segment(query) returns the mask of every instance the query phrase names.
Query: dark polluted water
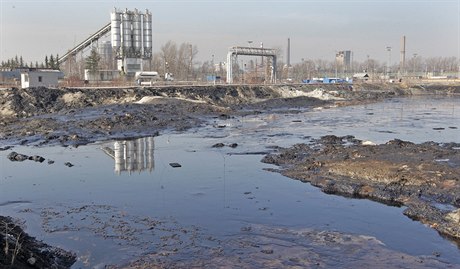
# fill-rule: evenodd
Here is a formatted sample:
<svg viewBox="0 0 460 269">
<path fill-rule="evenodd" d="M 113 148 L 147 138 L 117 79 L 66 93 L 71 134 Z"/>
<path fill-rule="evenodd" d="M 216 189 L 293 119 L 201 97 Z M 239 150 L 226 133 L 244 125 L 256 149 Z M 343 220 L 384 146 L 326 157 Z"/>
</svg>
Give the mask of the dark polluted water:
<svg viewBox="0 0 460 269">
<path fill-rule="evenodd" d="M 0 215 L 8 215 L 25 221 L 26 231 L 47 243 L 77 252 L 78 260 L 73 268 L 103 268 L 108 264 L 122 264 L 138 257 L 160 252 L 177 253 L 176 259 L 183 262 L 198 256 L 204 257 L 216 249 L 239 252 L 235 244 L 226 244 L 236 238 L 259 235 L 262 226 L 270 234 L 275 229 L 327 231 L 373 238 L 377 242 L 389 249 L 409 255 L 434 257 L 440 261 L 460 265 L 460 252 L 455 244 L 439 236 L 435 230 L 402 215 L 403 208 L 391 207 L 370 201 L 345 198 L 326 194 L 311 186 L 265 170 L 274 167 L 260 162 L 263 152 L 269 152 L 273 146 L 288 146 L 298 143 L 305 143 L 324 135 L 353 135 L 359 139 L 381 144 L 396 138 L 418 143 L 427 141 L 444 142 L 459 142 L 460 115 L 459 98 L 416 97 L 389 100 L 381 103 L 349 107 L 317 109 L 294 114 L 264 114 L 214 121 L 209 126 L 179 134 L 169 134 L 132 140 L 103 142 L 77 148 L 67 147 L 14 147 L 14 151 L 29 155 L 39 155 L 55 163 L 11 162 L 6 157 L 11 150 L 0 152 Z M 291 233 L 285 233 L 276 235 L 292 242 Z M 262 247 L 261 252 L 270 255 L 273 251 Z M 212 147 L 221 142 L 224 147 Z"/>
</svg>

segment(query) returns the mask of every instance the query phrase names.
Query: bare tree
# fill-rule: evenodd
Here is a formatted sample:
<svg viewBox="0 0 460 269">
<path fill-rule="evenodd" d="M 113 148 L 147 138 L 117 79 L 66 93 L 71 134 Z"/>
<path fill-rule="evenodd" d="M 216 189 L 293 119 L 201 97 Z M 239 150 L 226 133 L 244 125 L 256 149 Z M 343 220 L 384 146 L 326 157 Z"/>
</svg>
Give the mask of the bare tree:
<svg viewBox="0 0 460 269">
<path fill-rule="evenodd" d="M 188 43 L 182 43 L 179 48 L 178 53 L 178 66 L 177 75 L 180 79 L 184 80 L 188 80 L 190 78 L 194 78 L 193 71 L 194 63 L 194 59 L 198 53 L 197 45 L 193 46 L 192 44 Z"/>
<path fill-rule="evenodd" d="M 173 41 L 169 41 L 161 47 L 160 51 L 160 55 L 163 61 L 162 65 L 163 64 L 162 68 L 159 69 L 164 71 L 161 73 L 171 73 L 175 74 L 177 70 L 177 46 L 175 42 Z"/>
<path fill-rule="evenodd" d="M 197 46 L 189 43 L 182 43 L 178 47 L 174 41 L 169 41 L 160 48 L 160 52 L 154 54 L 153 57 L 152 63 L 154 67 L 158 72 L 163 74 L 168 73 L 172 73 L 177 80 L 186 80 L 195 78 L 195 72 L 194 68 L 195 64 L 194 60 L 198 52 Z"/>
</svg>

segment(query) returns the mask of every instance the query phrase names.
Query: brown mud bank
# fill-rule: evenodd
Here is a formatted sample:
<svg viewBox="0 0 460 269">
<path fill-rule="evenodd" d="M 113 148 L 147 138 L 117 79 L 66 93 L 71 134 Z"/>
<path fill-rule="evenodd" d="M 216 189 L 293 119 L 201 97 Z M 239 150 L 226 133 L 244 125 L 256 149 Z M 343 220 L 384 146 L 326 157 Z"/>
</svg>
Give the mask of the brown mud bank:
<svg viewBox="0 0 460 269">
<path fill-rule="evenodd" d="M 0 216 L 0 227 L 2 232 L 0 234 L 0 245 L 2 246 L 0 258 L 0 267 L 3 268 L 19 269 L 24 268 L 54 268 L 58 269 L 63 268 L 70 268 L 72 264 L 76 261 L 76 255 L 58 248 L 52 247 L 33 238 L 26 234 L 22 228 L 15 221 L 10 218 Z"/>
<path fill-rule="evenodd" d="M 320 106 L 339 106 L 378 101 L 396 96 L 418 94 L 460 94 L 460 86 L 426 86 L 408 87 L 394 84 L 384 85 L 363 84 L 359 85 L 267 85 L 251 86 L 239 85 L 142 87 L 136 88 L 58 88 L 8 89 L 0 90 L 0 144 L 33 144 L 38 145 L 47 144 L 80 145 L 99 140 L 119 138 L 130 138 L 153 135 L 165 130 L 181 131 L 204 123 L 205 119 L 211 117 L 259 113 L 276 110 L 282 112 L 313 108 Z"/>
<path fill-rule="evenodd" d="M 422 222 L 437 230 L 438 232 L 459 242 L 460 234 L 460 144 L 456 143 L 440 144 L 433 142 L 418 144 L 395 139 L 380 145 L 375 145 L 355 139 L 353 136 L 341 137 L 331 135 L 322 137 L 310 145 L 304 144 L 298 144 L 286 149 L 281 149 L 275 154 L 266 155 L 263 162 L 281 166 L 279 172 L 288 177 L 307 182 L 320 188 L 323 192 L 357 198 L 365 198 L 385 203 L 390 205 L 405 206 L 404 214 L 411 218 Z"/>
</svg>

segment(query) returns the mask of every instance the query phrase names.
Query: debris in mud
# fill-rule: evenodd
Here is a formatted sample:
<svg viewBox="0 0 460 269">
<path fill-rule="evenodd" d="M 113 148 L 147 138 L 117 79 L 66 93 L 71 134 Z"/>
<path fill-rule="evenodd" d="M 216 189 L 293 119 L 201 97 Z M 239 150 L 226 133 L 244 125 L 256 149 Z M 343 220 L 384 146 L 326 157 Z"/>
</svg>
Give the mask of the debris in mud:
<svg viewBox="0 0 460 269">
<path fill-rule="evenodd" d="M 170 163 L 169 165 L 174 168 L 178 168 L 182 167 L 182 165 L 178 163 Z"/>
<path fill-rule="evenodd" d="M 22 154 L 20 154 L 16 152 L 12 152 L 8 154 L 7 157 L 10 161 L 16 161 L 21 162 L 29 159 L 29 156 Z"/>
<path fill-rule="evenodd" d="M 68 167 L 72 167 L 75 165 L 69 162 L 65 162 L 64 165 Z"/>
<path fill-rule="evenodd" d="M 213 145 L 212 148 L 220 148 L 225 147 L 225 144 L 223 143 L 217 143 Z M 239 147 L 238 146 L 238 144 L 236 143 L 232 143 L 228 145 L 228 147 L 233 148 Z"/>
<path fill-rule="evenodd" d="M 37 155 L 33 155 L 35 156 L 31 156 L 30 155 L 29 160 L 33 160 L 33 161 L 42 163 L 42 162 L 46 159 L 42 157 Z"/>
<path fill-rule="evenodd" d="M 225 146 L 225 144 L 223 143 L 217 143 L 213 145 L 212 148 L 221 148 Z"/>
<path fill-rule="evenodd" d="M 7 155 L 7 158 L 12 161 L 23 162 L 21 161 L 30 160 L 41 163 L 46 159 L 42 157 L 37 155 L 30 156 L 23 154 L 18 153 L 13 151 Z"/>
<path fill-rule="evenodd" d="M 0 245 L 3 253 L 0 256 L 0 268 L 58 268 L 60 269 L 69 268 L 76 262 L 76 255 L 58 248 L 52 247 L 41 242 L 30 236 L 14 221 L 10 218 L 0 216 Z"/>
<path fill-rule="evenodd" d="M 460 144 L 452 143 L 440 144 L 433 142 L 428 142 L 420 144 L 395 139 L 381 145 L 370 145 L 350 136 L 340 137 L 329 135 L 317 140 L 311 145 L 299 144 L 287 149 L 279 149 L 278 154 L 270 154 L 264 157 L 263 162 L 280 166 L 282 175 L 306 182 L 318 187 L 325 193 L 361 198 L 366 198 L 392 205 L 408 207 L 403 214 L 429 225 L 441 233 L 458 240 L 460 239 L 460 228 L 458 219 L 455 214 L 460 206 L 460 156 L 459 152 Z"/>
</svg>

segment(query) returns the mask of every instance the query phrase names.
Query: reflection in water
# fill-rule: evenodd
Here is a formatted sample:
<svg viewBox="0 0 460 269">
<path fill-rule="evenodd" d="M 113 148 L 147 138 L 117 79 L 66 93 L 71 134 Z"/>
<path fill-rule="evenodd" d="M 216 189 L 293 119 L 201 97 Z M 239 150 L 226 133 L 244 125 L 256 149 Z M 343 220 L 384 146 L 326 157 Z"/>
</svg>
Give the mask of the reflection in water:
<svg viewBox="0 0 460 269">
<path fill-rule="evenodd" d="M 120 175 L 122 171 L 127 171 L 130 173 L 134 171 L 142 172 L 147 170 L 151 173 L 154 169 L 154 137 L 146 137 L 133 140 L 118 141 L 114 142 L 113 148 L 107 147 L 101 148 L 104 152 L 115 160 L 115 172 Z"/>
</svg>

